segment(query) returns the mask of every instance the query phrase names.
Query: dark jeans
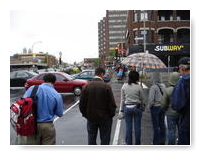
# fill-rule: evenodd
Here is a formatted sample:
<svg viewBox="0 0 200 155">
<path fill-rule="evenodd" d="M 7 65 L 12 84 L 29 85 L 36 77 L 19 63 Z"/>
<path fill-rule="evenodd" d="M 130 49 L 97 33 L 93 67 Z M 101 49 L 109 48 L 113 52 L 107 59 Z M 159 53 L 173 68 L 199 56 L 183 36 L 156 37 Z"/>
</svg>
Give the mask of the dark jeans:
<svg viewBox="0 0 200 155">
<path fill-rule="evenodd" d="M 133 117 L 134 119 L 134 123 L 135 139 L 135 143 L 136 145 L 140 145 L 141 141 L 140 143 L 141 137 L 141 122 L 142 114 L 142 110 L 136 106 L 133 108 L 129 108 L 125 106 L 124 109 L 125 116 L 126 128 L 126 136 L 125 140 L 127 145 L 132 145 L 132 138 L 133 122 Z"/>
<path fill-rule="evenodd" d="M 98 130 L 99 128 L 100 133 L 101 145 L 109 145 L 110 141 L 111 130 L 112 124 L 112 118 L 108 118 L 107 120 L 99 122 L 93 122 L 87 121 L 87 125 L 88 137 L 88 144 L 91 145 L 97 145 L 96 141 Z"/>
<path fill-rule="evenodd" d="M 179 129 L 178 143 L 178 145 L 190 145 L 190 131 L 186 131 Z"/>
<path fill-rule="evenodd" d="M 179 120 L 180 116 L 178 115 L 167 115 L 167 119 L 168 133 L 168 145 L 175 145 L 176 143 L 176 139 L 177 135 L 176 137 L 176 132 L 178 128 Z"/>
<path fill-rule="evenodd" d="M 151 109 L 151 114 L 153 126 L 153 145 L 163 145 L 165 144 L 166 134 L 166 129 L 164 121 L 165 115 L 164 109 L 160 106 L 153 106 Z"/>
</svg>

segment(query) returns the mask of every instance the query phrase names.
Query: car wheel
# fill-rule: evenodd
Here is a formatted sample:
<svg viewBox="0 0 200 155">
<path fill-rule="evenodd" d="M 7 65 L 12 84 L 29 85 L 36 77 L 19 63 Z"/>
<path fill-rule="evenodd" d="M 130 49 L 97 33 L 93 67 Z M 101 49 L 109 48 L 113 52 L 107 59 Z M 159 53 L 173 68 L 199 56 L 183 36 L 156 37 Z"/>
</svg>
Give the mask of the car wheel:
<svg viewBox="0 0 200 155">
<path fill-rule="evenodd" d="M 82 91 L 81 87 L 75 87 L 74 90 L 74 95 L 76 96 L 80 96 Z"/>
</svg>

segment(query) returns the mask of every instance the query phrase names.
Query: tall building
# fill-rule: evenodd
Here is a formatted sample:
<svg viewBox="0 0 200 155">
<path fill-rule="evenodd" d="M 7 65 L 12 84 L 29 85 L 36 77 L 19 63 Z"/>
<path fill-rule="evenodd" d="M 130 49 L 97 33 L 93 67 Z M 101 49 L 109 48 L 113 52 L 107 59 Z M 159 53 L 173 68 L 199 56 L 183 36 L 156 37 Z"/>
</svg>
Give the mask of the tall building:
<svg viewBox="0 0 200 155">
<path fill-rule="evenodd" d="M 125 35 L 127 16 L 127 10 L 108 10 L 106 11 L 106 15 L 108 22 L 108 29 L 109 45 L 109 50 L 113 50 L 118 44 L 119 43 L 121 43 L 125 41 Z"/>
<path fill-rule="evenodd" d="M 109 48 L 108 45 L 109 45 L 108 38 L 108 30 L 107 26 L 108 26 L 107 22 L 107 18 L 105 16 L 98 24 L 98 46 L 99 54 L 100 62 L 101 66 L 104 66 L 105 62 L 104 64 L 106 58 L 108 55 Z"/>
<path fill-rule="evenodd" d="M 98 24 L 98 36 L 99 56 L 102 67 L 103 66 L 108 62 L 108 58 L 109 52 L 110 50 L 114 50 L 118 45 L 120 43 L 124 43 L 125 41 L 125 35 L 127 16 L 127 11 L 125 10 L 107 10 L 106 13 L 106 17 L 103 18 Z"/>
<path fill-rule="evenodd" d="M 128 55 L 134 53 L 140 52 L 144 52 L 145 49 L 150 53 L 157 55 L 167 66 L 177 66 L 178 61 L 181 57 L 186 56 L 190 57 L 190 10 L 128 10 L 127 24 L 126 31 L 125 35 L 126 39 L 125 43 Z"/>
</svg>

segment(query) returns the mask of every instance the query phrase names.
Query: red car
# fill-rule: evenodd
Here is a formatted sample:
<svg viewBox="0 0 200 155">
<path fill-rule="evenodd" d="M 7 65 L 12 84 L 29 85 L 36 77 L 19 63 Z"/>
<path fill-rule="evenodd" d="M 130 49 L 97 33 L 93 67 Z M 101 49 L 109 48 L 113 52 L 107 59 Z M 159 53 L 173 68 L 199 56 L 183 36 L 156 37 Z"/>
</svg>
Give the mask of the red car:
<svg viewBox="0 0 200 155">
<path fill-rule="evenodd" d="M 77 96 L 79 96 L 81 93 L 82 88 L 87 82 L 86 80 L 82 80 L 74 79 L 69 75 L 65 73 L 59 72 L 53 72 L 52 75 L 53 73 L 56 77 L 56 81 L 54 85 L 55 89 L 60 93 L 65 93 L 72 92 Z M 38 75 L 33 77 L 33 78 L 27 80 L 25 84 L 25 88 L 28 89 L 30 86 L 35 85 L 39 85 L 43 83 L 44 82 L 43 79 L 44 75 L 48 73 L 42 73 Z"/>
</svg>

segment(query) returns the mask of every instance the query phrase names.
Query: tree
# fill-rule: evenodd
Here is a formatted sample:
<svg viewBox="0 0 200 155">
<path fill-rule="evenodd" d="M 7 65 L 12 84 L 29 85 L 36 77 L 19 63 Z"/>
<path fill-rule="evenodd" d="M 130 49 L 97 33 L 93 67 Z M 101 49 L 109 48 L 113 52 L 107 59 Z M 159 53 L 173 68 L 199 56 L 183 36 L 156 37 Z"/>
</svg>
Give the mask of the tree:
<svg viewBox="0 0 200 155">
<path fill-rule="evenodd" d="M 109 51 L 108 56 L 108 61 L 113 62 L 116 56 L 115 54 L 115 52 L 116 54 L 115 49 L 113 49 Z"/>
<path fill-rule="evenodd" d="M 113 58 L 115 55 L 115 50 L 113 49 L 114 50 L 110 50 L 108 54 L 110 58 L 111 56 Z"/>
<path fill-rule="evenodd" d="M 97 67 L 99 66 L 100 60 L 99 58 L 95 58 L 94 61 L 94 66 Z"/>
</svg>

